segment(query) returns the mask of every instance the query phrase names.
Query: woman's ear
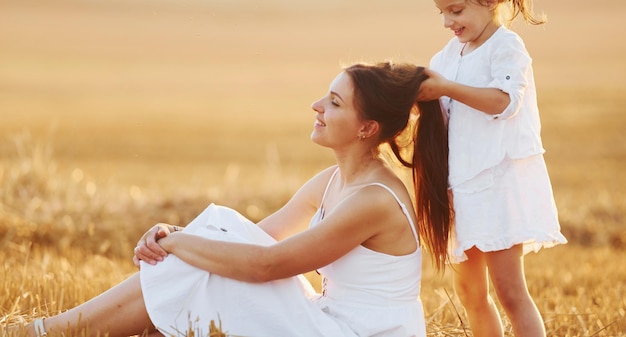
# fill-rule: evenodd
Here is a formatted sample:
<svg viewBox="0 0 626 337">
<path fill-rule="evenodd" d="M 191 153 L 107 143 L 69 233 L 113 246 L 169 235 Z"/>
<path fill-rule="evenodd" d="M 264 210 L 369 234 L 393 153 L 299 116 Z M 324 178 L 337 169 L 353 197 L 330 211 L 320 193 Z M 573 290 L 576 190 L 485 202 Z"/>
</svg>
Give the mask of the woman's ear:
<svg viewBox="0 0 626 337">
<path fill-rule="evenodd" d="M 379 132 L 380 126 L 378 122 L 373 120 L 368 120 L 363 122 L 363 125 L 359 132 L 361 138 L 369 138 L 375 135 Z"/>
</svg>

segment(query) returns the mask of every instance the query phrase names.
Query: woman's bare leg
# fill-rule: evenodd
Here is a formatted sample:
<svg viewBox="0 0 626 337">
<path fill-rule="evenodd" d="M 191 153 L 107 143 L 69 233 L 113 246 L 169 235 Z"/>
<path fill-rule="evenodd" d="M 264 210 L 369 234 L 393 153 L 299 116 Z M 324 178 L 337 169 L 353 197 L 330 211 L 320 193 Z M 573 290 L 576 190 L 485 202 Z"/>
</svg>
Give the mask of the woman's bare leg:
<svg viewBox="0 0 626 337">
<path fill-rule="evenodd" d="M 472 335 L 476 337 L 488 337 L 503 336 L 503 329 L 501 319 L 496 306 L 489 294 L 489 281 L 484 253 L 474 247 L 465 252 L 469 259 L 453 267 L 454 272 L 455 290 L 460 300 L 463 305 L 468 317 Z"/>
<path fill-rule="evenodd" d="M 102 336 L 107 332 L 111 337 L 122 336 L 140 335 L 146 331 L 154 332 L 154 328 L 148 316 L 145 306 L 138 272 L 132 276 L 98 296 L 74 308 L 55 316 L 44 319 L 44 324 L 47 332 L 63 332 L 69 327 L 73 330 L 82 330 L 89 331 L 89 336 Z M 35 336 L 31 323 L 27 330 L 31 336 Z"/>
<path fill-rule="evenodd" d="M 542 318 L 528 291 L 524 273 L 522 245 L 516 245 L 509 249 L 487 253 L 485 257 L 493 284 L 498 298 L 511 322 L 515 336 L 520 337 L 526 336 L 541 337 L 546 336 L 545 326 Z"/>
</svg>

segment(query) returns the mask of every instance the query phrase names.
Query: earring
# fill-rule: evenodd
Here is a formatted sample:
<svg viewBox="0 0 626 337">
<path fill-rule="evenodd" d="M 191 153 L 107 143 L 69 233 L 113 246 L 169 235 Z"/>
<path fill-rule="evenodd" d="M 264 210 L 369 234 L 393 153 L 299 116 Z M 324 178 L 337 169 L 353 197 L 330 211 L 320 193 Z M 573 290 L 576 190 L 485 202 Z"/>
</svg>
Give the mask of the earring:
<svg viewBox="0 0 626 337">
<path fill-rule="evenodd" d="M 358 138 L 359 138 L 360 141 L 364 141 L 365 137 L 366 139 L 365 135 L 361 134 L 360 134 Z"/>
</svg>

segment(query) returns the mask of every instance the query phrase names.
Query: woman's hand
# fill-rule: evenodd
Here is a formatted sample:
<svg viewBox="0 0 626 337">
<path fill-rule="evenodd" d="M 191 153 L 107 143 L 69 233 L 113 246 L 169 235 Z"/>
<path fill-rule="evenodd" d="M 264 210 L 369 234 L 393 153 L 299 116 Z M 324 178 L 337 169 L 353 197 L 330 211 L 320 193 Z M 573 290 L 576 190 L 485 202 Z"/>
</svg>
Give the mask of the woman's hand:
<svg viewBox="0 0 626 337">
<path fill-rule="evenodd" d="M 133 262 L 139 269 L 141 260 L 152 265 L 162 261 L 169 253 L 157 242 L 161 239 L 169 235 L 173 232 L 177 231 L 177 227 L 161 223 L 159 223 L 151 228 L 142 236 L 134 250 Z"/>
<path fill-rule="evenodd" d="M 437 100 L 442 96 L 447 96 L 445 92 L 446 90 L 446 85 L 450 82 L 440 74 L 427 68 L 423 71 L 429 78 L 423 81 L 420 86 L 417 99 L 420 102 Z"/>
</svg>

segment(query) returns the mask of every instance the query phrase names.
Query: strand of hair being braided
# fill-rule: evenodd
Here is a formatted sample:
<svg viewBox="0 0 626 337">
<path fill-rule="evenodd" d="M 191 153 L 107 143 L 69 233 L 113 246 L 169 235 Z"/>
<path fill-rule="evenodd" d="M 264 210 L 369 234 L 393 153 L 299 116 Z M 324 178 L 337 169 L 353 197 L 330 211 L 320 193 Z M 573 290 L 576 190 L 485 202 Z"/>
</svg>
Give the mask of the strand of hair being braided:
<svg viewBox="0 0 626 337">
<path fill-rule="evenodd" d="M 449 259 L 448 252 L 448 240 L 452 229 L 453 211 L 448 188 L 448 133 L 441 106 L 438 100 L 417 103 L 419 114 L 414 141 L 413 164 L 413 181 L 416 186 L 415 190 L 416 208 L 418 215 L 419 229 L 420 235 L 430 251 L 434 264 L 438 270 L 442 270 Z M 423 68 L 418 67 L 416 75 L 420 84 L 428 77 L 423 73 Z"/>
<path fill-rule="evenodd" d="M 411 88 L 413 94 L 408 94 L 412 99 L 413 107 L 417 107 L 418 117 L 412 134 L 413 152 L 411 163 L 404 159 L 396 137 L 387 140 L 392 152 L 401 164 L 412 169 L 412 178 L 414 187 L 416 210 L 418 218 L 418 228 L 420 235 L 420 239 L 430 252 L 434 264 L 438 270 L 443 270 L 449 259 L 448 252 L 448 242 L 452 226 L 454 212 L 448 188 L 448 133 L 442 110 L 438 100 L 416 103 L 416 96 L 422 82 L 428 78 L 425 74 L 422 67 L 414 67 L 411 80 L 407 83 L 406 88 Z"/>
<path fill-rule="evenodd" d="M 427 102 L 416 102 L 418 91 L 421 84 L 427 77 L 424 73 L 424 68 L 406 63 L 396 64 L 388 62 L 373 65 L 359 64 L 353 65 L 345 69 L 353 80 L 355 93 L 355 105 L 361 112 L 364 118 L 378 121 L 381 127 L 380 142 L 389 144 L 392 152 L 402 165 L 411 168 L 420 240 L 428 249 L 438 270 L 442 270 L 448 260 L 447 249 L 453 214 L 448 191 L 448 152 L 447 129 L 438 100 Z M 398 138 L 409 125 L 411 112 L 417 110 L 419 114 L 411 136 L 413 145 L 411 162 L 404 159 L 402 153 L 403 148 L 398 143 Z"/>
</svg>

